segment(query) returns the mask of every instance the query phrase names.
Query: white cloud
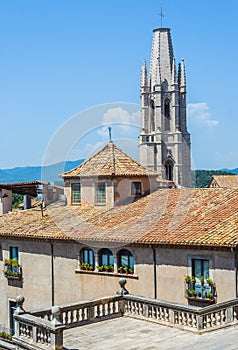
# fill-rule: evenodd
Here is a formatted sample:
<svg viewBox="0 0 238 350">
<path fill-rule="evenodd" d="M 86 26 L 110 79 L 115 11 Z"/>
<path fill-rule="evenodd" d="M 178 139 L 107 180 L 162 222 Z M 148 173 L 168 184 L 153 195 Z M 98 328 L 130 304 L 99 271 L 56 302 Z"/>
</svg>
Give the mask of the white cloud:
<svg viewBox="0 0 238 350">
<path fill-rule="evenodd" d="M 103 127 L 98 131 L 98 135 L 102 137 L 104 139 L 108 138 L 108 127 L 113 125 L 114 124 L 121 132 L 126 133 L 130 133 L 131 127 L 139 127 L 140 125 L 140 112 L 138 111 L 134 112 L 131 114 L 126 110 L 120 107 L 115 107 L 117 108 L 112 108 L 107 111 L 104 113 L 102 123 Z"/>
<path fill-rule="evenodd" d="M 217 126 L 220 122 L 214 119 L 211 119 L 211 114 L 209 111 L 209 107 L 207 103 L 205 102 L 201 102 L 199 103 L 194 103 L 188 104 L 188 117 L 191 123 L 192 123 L 197 127 L 201 127 L 199 128 L 205 127 L 209 127 L 209 128 Z"/>
</svg>

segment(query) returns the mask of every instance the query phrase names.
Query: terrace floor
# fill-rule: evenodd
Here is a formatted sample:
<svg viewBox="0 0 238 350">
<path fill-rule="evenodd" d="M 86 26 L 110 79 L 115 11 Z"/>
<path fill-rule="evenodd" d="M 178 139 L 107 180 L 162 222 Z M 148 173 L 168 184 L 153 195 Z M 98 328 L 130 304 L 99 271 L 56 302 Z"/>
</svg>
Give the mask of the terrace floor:
<svg viewBox="0 0 238 350">
<path fill-rule="evenodd" d="M 237 342 L 238 338 L 238 327 L 234 326 L 206 333 L 201 335 L 177 329 L 159 325 L 151 322 L 125 317 L 116 318 L 116 319 L 99 322 L 64 331 L 64 350 L 120 350 L 124 349 L 131 350 L 153 350 L 157 349 L 162 350 L 180 349 L 187 350 L 199 350 L 203 349 L 216 350 L 238 350 Z"/>
</svg>

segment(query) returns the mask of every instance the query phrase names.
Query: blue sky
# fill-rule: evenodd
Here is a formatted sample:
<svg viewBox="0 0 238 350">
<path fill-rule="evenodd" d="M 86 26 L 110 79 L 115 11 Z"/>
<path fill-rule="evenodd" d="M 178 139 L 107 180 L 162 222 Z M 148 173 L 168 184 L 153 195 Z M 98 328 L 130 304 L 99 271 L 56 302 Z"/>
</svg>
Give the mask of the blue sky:
<svg viewBox="0 0 238 350">
<path fill-rule="evenodd" d="M 237 0 L 222 1 L 158 0 L 137 1 L 133 0 L 93 0 L 89 1 L 76 0 L 6 1 L 0 0 L 1 59 L 0 76 L 1 153 L 0 168 L 42 164 L 49 143 L 60 130 L 62 135 L 69 125 L 70 117 L 78 115 L 78 126 L 80 130 L 80 112 L 91 107 L 114 102 L 139 104 L 139 91 L 140 69 L 144 59 L 149 61 L 150 55 L 153 29 L 160 26 L 160 9 L 162 1 L 164 13 L 163 26 L 171 28 L 174 50 L 177 63 L 184 57 L 186 67 L 188 90 L 187 96 L 189 117 L 189 130 L 192 136 L 192 155 L 195 168 L 205 169 L 234 168 L 238 167 L 237 131 L 238 127 L 237 102 L 238 63 L 238 24 L 237 20 L 238 6 Z M 61 154 L 58 147 L 56 161 L 67 158 L 86 157 L 93 151 L 93 146 L 105 143 L 105 128 L 98 132 L 98 124 L 94 124 L 96 132 L 75 138 L 73 148 Z M 119 139 L 124 135 L 129 153 L 132 142 L 136 147 L 137 128 L 125 135 L 121 127 L 119 136 L 115 127 L 113 131 Z M 87 118 L 82 118 L 82 122 L 87 124 Z M 134 119 L 136 108 L 131 112 Z M 112 108 L 120 108 L 117 104 Z M 78 153 L 73 149 L 80 149 Z"/>
</svg>

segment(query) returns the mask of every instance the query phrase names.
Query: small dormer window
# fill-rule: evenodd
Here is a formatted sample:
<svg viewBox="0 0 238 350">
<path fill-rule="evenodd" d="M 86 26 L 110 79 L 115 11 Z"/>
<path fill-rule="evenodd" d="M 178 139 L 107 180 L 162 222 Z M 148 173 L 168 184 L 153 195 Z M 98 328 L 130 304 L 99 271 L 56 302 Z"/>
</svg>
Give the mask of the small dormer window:
<svg viewBox="0 0 238 350">
<path fill-rule="evenodd" d="M 96 189 L 96 204 L 106 204 L 106 186 L 105 182 L 101 182 L 103 183 L 98 183 Z"/>
<path fill-rule="evenodd" d="M 142 193 L 141 182 L 132 182 L 131 185 L 131 195 L 141 195 Z"/>
<path fill-rule="evenodd" d="M 72 184 L 72 204 L 80 204 L 81 202 L 81 184 L 79 183 L 74 183 L 76 184 Z"/>
</svg>

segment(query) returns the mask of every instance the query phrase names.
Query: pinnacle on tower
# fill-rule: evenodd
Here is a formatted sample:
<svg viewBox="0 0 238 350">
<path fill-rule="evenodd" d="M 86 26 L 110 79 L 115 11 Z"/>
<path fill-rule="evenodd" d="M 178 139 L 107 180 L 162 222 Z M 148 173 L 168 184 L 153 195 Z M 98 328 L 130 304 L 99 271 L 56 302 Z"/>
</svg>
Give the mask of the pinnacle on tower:
<svg viewBox="0 0 238 350">
<path fill-rule="evenodd" d="M 183 90 L 180 92 L 186 92 L 186 77 L 185 68 L 184 59 L 182 59 L 181 68 L 181 70 L 180 75 L 181 73 L 180 80 L 180 90 Z"/>
<path fill-rule="evenodd" d="M 142 66 L 141 71 L 141 86 L 142 88 L 147 86 L 148 85 L 148 81 L 147 70 L 146 60 L 145 60 Z"/>
<path fill-rule="evenodd" d="M 171 80 L 171 85 L 175 85 L 177 84 L 177 80 L 176 67 L 176 62 L 174 57 L 173 59 L 172 73 Z"/>
</svg>

